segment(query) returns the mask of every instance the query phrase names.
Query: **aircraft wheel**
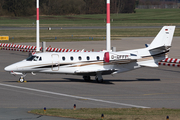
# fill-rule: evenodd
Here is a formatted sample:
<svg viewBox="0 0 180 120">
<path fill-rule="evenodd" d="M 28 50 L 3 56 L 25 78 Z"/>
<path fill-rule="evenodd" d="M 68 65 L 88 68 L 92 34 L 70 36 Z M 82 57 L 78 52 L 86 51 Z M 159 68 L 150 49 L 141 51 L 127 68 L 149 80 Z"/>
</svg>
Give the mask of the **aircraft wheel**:
<svg viewBox="0 0 180 120">
<path fill-rule="evenodd" d="M 96 75 L 96 78 L 95 78 L 98 83 L 103 83 L 103 79 L 99 79 Z"/>
<path fill-rule="evenodd" d="M 90 76 L 83 76 L 83 79 L 86 81 L 90 81 L 91 80 Z"/>
<path fill-rule="evenodd" d="M 26 81 L 25 80 L 23 77 L 20 77 L 18 82 L 22 83 Z"/>
</svg>

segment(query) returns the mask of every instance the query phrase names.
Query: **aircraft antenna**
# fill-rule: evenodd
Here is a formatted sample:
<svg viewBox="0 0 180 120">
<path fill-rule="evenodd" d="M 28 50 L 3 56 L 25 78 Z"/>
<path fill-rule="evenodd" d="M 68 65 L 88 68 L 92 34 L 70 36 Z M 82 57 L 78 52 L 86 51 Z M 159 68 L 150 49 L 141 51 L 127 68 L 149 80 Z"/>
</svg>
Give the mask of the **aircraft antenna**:
<svg viewBox="0 0 180 120">
<path fill-rule="evenodd" d="M 107 21 L 106 28 L 106 50 L 109 51 L 111 50 L 111 43 L 110 36 L 111 38 L 110 33 L 110 0 L 107 0 L 107 11 L 106 9 L 107 13 L 106 16 L 107 14 L 106 20 L 107 18 L 106 23 Z"/>
<path fill-rule="evenodd" d="M 39 52 L 40 51 L 39 46 L 39 0 L 36 0 L 37 8 L 37 15 L 36 28 L 36 52 Z"/>
</svg>

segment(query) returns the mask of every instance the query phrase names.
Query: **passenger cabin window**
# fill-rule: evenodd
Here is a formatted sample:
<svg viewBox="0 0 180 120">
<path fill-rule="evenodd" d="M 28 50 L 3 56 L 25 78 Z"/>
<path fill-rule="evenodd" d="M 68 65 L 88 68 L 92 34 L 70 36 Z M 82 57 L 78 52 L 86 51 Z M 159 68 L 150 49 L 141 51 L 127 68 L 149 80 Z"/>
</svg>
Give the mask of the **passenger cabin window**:
<svg viewBox="0 0 180 120">
<path fill-rule="evenodd" d="M 62 57 L 62 60 L 65 61 L 65 57 Z"/>
<path fill-rule="evenodd" d="M 71 56 L 70 58 L 72 62 L 74 58 Z"/>
<path fill-rule="evenodd" d="M 90 60 L 90 58 L 91 57 L 87 56 L 87 60 Z"/>
<path fill-rule="evenodd" d="M 98 62 L 100 59 L 100 57 L 98 55 L 97 58 Z"/>
<path fill-rule="evenodd" d="M 80 56 L 77 58 L 80 60 L 82 60 L 82 57 Z"/>
<path fill-rule="evenodd" d="M 40 56 L 39 61 L 42 61 L 42 57 L 41 58 Z"/>
</svg>

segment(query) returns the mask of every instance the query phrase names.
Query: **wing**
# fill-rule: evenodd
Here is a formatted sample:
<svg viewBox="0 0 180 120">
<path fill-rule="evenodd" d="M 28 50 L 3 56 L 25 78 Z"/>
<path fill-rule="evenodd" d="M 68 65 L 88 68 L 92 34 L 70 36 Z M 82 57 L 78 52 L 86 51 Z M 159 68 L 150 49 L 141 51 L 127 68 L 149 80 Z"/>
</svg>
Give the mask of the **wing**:
<svg viewBox="0 0 180 120">
<path fill-rule="evenodd" d="M 75 71 L 75 74 L 80 75 L 84 75 L 93 76 L 97 76 L 95 75 L 99 72 L 101 72 L 102 75 L 106 75 L 111 74 L 114 72 L 119 71 L 115 69 L 108 69 L 106 70 L 89 70 L 85 71 L 81 70 L 82 71 L 79 70 Z"/>
</svg>

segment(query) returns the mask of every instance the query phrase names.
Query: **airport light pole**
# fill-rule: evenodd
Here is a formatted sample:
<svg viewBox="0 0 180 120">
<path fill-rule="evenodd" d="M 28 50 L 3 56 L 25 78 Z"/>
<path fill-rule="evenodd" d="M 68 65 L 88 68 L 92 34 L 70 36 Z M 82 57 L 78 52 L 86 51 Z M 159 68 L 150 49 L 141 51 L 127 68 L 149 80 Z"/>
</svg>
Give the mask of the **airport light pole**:
<svg viewBox="0 0 180 120">
<path fill-rule="evenodd" d="M 36 0 L 37 8 L 37 15 L 36 28 L 36 52 L 39 52 L 40 51 L 39 44 L 39 0 Z"/>
<path fill-rule="evenodd" d="M 106 25 L 106 50 L 109 51 L 111 50 L 111 42 L 110 29 L 110 0 L 107 0 L 107 10 L 106 8 L 107 13 L 106 16 L 107 14 L 106 19 L 107 19 L 106 22 L 107 22 Z"/>
</svg>

